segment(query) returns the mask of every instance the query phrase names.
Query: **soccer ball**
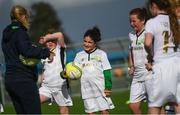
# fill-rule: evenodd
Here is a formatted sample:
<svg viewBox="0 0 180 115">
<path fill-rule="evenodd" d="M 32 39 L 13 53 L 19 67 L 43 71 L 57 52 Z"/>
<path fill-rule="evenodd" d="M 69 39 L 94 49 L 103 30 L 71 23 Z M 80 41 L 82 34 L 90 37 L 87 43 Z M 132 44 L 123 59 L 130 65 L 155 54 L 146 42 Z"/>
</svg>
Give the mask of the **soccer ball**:
<svg viewBox="0 0 180 115">
<path fill-rule="evenodd" d="M 29 58 L 25 58 L 27 57 L 20 56 L 20 59 L 23 64 L 27 66 L 35 66 L 41 61 L 39 59 Z"/>
<path fill-rule="evenodd" d="M 65 72 L 67 77 L 71 79 L 79 79 L 80 78 L 82 74 L 82 70 L 73 62 L 69 62 L 65 67 Z"/>
</svg>

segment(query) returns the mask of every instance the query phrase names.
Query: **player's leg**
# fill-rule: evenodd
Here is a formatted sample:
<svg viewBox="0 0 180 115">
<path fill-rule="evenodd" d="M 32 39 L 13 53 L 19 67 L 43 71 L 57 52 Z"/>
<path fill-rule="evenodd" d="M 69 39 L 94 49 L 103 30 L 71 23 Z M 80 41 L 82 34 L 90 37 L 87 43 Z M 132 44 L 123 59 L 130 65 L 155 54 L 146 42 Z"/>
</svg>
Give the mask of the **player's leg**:
<svg viewBox="0 0 180 115">
<path fill-rule="evenodd" d="M 148 114 L 160 114 L 161 110 L 161 107 L 149 107 L 148 112 Z"/>
<path fill-rule="evenodd" d="M 161 114 L 166 114 L 165 107 L 164 105 L 162 108 L 161 106 L 160 113 Z"/>
<path fill-rule="evenodd" d="M 101 114 L 104 115 L 108 115 L 109 113 L 109 109 L 113 109 L 114 107 L 114 106 L 110 97 L 102 97 L 104 96 L 95 98 L 97 103 L 97 105 Z"/>
<path fill-rule="evenodd" d="M 177 68 L 173 68 L 176 67 L 177 62 L 175 57 L 171 57 L 156 64 L 154 64 L 153 69 L 153 73 L 154 71 L 152 78 L 153 76 L 152 89 L 152 95 L 149 96 L 150 100 L 149 105 L 149 114 L 160 114 L 161 110 L 162 107 L 168 102 L 175 102 L 175 100 L 172 95 L 172 94 L 176 94 L 176 90 L 175 90 L 177 86 L 176 87 L 177 81 L 177 76 L 178 76 L 177 72 Z M 173 98 L 168 98 L 171 96 Z"/>
<path fill-rule="evenodd" d="M 60 106 L 59 109 L 59 113 L 63 115 L 65 115 L 69 114 L 69 107 L 65 106 Z"/>
<path fill-rule="evenodd" d="M 89 99 L 83 99 L 85 111 L 88 115 L 95 115 L 95 112 L 98 112 L 99 110 L 96 99 L 92 98 L 87 98 Z"/>
<path fill-rule="evenodd" d="M 42 94 L 40 94 L 40 99 L 41 103 L 43 103 L 49 100 L 50 98 Z"/>
<path fill-rule="evenodd" d="M 180 103 L 179 103 L 175 106 L 175 110 L 176 114 L 180 114 Z"/>
<path fill-rule="evenodd" d="M 51 98 L 52 98 L 51 91 L 45 86 L 43 86 L 39 88 L 39 92 L 40 98 L 41 103 L 43 103 L 47 101 Z"/>
<path fill-rule="evenodd" d="M 129 107 L 134 114 L 141 114 L 141 109 L 140 108 L 141 102 L 137 102 L 135 103 L 131 103 L 130 102 Z"/>
<path fill-rule="evenodd" d="M 69 114 L 69 106 L 72 106 L 73 105 L 72 100 L 69 94 L 67 87 L 67 85 L 63 85 L 61 89 L 61 90 L 57 88 L 58 89 L 53 89 L 56 90 L 53 94 L 52 92 L 53 97 L 55 101 L 59 106 L 59 113 L 62 114 Z"/>
<path fill-rule="evenodd" d="M 155 63 L 153 66 L 153 73 L 151 77 L 152 77 L 151 81 L 149 81 L 149 86 L 147 87 L 149 87 L 147 92 L 148 94 L 148 114 L 159 114 L 161 113 L 161 109 L 165 98 L 166 96 L 167 95 L 163 95 L 160 93 L 164 91 L 163 88 L 160 84 L 162 84 L 162 78 L 161 80 L 162 72 L 161 73 L 162 69 L 161 71 L 162 64 L 160 63 Z M 160 95 L 162 96 L 159 96 Z"/>
<path fill-rule="evenodd" d="M 147 96 L 147 101 L 149 102 L 148 96 L 151 96 L 152 94 L 152 89 L 153 91 L 152 87 L 153 83 L 152 85 L 152 74 L 150 71 L 149 75 L 148 75 L 146 80 L 145 81 L 145 85 Z M 163 107 L 161 107 L 160 112 L 160 114 L 165 114 L 165 108 Z"/>
<path fill-rule="evenodd" d="M 94 113 L 86 113 L 89 115 L 97 115 Z"/>
<path fill-rule="evenodd" d="M 146 90 L 145 92 L 145 87 L 144 83 L 146 82 L 142 81 L 141 82 L 136 80 L 137 79 L 133 79 L 131 86 L 130 95 L 130 100 L 129 107 L 131 110 L 133 114 L 141 114 L 141 108 L 140 110 L 141 105 L 141 101 L 145 99 L 146 97 L 145 98 L 146 92 L 145 94 Z"/>
<path fill-rule="evenodd" d="M 177 101 L 178 104 L 175 106 L 175 110 L 176 114 L 180 114 L 180 74 L 178 77 L 178 82 L 176 95 Z"/>
<path fill-rule="evenodd" d="M 173 107 L 175 108 L 175 112 L 176 114 L 180 114 L 180 51 L 177 56 L 177 58 L 178 62 L 177 60 L 178 64 L 175 65 L 178 66 L 178 74 L 177 87 L 176 94 L 177 104 Z"/>
<path fill-rule="evenodd" d="M 109 115 L 109 111 L 107 110 L 102 110 L 104 111 L 100 111 L 101 115 Z"/>
</svg>

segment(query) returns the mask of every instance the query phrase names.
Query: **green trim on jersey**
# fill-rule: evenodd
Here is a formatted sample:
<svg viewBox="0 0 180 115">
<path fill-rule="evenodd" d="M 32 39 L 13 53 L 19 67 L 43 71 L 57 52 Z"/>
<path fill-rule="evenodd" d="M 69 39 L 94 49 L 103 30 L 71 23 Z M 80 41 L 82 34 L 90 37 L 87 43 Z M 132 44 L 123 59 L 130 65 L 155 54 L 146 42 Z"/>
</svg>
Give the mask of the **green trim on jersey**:
<svg viewBox="0 0 180 115">
<path fill-rule="evenodd" d="M 111 75 L 111 71 L 109 70 L 104 70 L 103 72 L 105 79 L 105 90 L 111 90 L 112 88 L 112 84 Z"/>
</svg>

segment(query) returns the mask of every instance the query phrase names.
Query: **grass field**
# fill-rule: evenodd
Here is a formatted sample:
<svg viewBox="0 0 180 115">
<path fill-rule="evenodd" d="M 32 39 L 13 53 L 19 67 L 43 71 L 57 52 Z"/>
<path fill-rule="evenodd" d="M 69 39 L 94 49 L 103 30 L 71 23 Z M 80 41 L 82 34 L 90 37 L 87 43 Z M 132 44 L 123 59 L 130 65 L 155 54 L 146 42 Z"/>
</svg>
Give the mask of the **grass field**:
<svg viewBox="0 0 180 115">
<path fill-rule="evenodd" d="M 122 91 L 120 92 L 113 92 L 112 95 L 112 99 L 115 106 L 115 109 L 111 110 L 110 109 L 110 114 L 131 114 L 131 112 L 126 103 L 126 102 L 129 98 L 129 91 Z M 73 96 L 75 97 L 72 97 L 74 106 L 70 108 L 70 114 L 85 114 L 84 109 L 83 103 L 81 97 L 77 96 Z M 58 107 L 55 103 L 50 106 L 46 103 L 45 103 L 43 104 L 42 105 L 42 113 L 45 114 L 58 114 Z M 4 107 L 5 111 L 4 114 L 11 114 L 15 113 L 14 109 L 13 109 L 12 105 L 7 105 Z M 144 111 L 142 111 L 145 115 L 147 112 L 147 103 L 143 103 L 142 110 Z"/>
</svg>

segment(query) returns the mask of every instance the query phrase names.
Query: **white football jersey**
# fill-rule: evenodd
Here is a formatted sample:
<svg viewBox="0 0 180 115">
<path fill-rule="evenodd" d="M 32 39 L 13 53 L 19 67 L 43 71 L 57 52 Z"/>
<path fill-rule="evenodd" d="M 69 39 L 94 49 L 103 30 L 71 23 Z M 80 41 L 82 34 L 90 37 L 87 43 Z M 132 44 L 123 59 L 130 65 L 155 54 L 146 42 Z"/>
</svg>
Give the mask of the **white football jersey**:
<svg viewBox="0 0 180 115">
<path fill-rule="evenodd" d="M 41 60 L 42 64 L 43 62 L 44 68 L 43 68 L 44 70 L 44 76 L 43 83 L 47 85 L 48 86 L 60 86 L 65 83 L 65 80 L 60 77 L 60 72 L 63 71 L 61 60 L 60 51 L 60 47 L 58 44 L 53 52 L 55 53 L 54 59 L 53 57 L 53 62 L 49 63 L 48 60 L 48 58 L 44 60 Z M 64 61 L 66 60 L 65 55 L 64 60 Z"/>
<path fill-rule="evenodd" d="M 96 49 L 94 52 L 88 53 L 84 51 L 77 53 L 74 61 L 82 70 L 81 84 L 81 88 L 82 98 L 85 99 L 93 97 L 104 96 L 105 85 L 105 81 L 103 71 L 106 70 L 111 69 L 111 66 L 108 60 L 107 56 L 105 52 L 99 49 Z"/>
<path fill-rule="evenodd" d="M 144 42 L 145 34 L 144 36 L 145 31 L 143 31 L 139 36 L 135 33 L 137 32 L 132 31 L 134 32 L 129 33 L 130 45 L 131 49 L 132 47 L 133 58 L 134 66 L 138 68 L 138 66 L 145 67 L 145 65 L 143 64 L 147 63 L 147 54 L 144 47 Z"/>
<path fill-rule="evenodd" d="M 154 41 L 153 49 L 154 53 L 153 60 L 156 61 L 158 60 L 156 59 L 160 59 L 169 55 L 174 53 L 174 46 L 172 36 L 172 34 L 170 30 L 169 16 L 167 15 L 161 14 L 147 21 L 146 25 L 145 26 L 146 31 L 147 33 L 151 33 L 153 35 Z"/>
<path fill-rule="evenodd" d="M 134 63 L 135 70 L 133 78 L 139 81 L 143 81 L 145 80 L 147 75 L 149 75 L 149 73 L 146 68 L 145 65 L 148 61 L 147 60 L 147 54 L 144 47 L 145 31 L 141 31 L 143 32 L 138 36 L 136 33 L 136 32 L 133 31 L 129 33 L 130 45 L 131 49 L 132 47 L 132 51 L 133 65 Z"/>
</svg>

